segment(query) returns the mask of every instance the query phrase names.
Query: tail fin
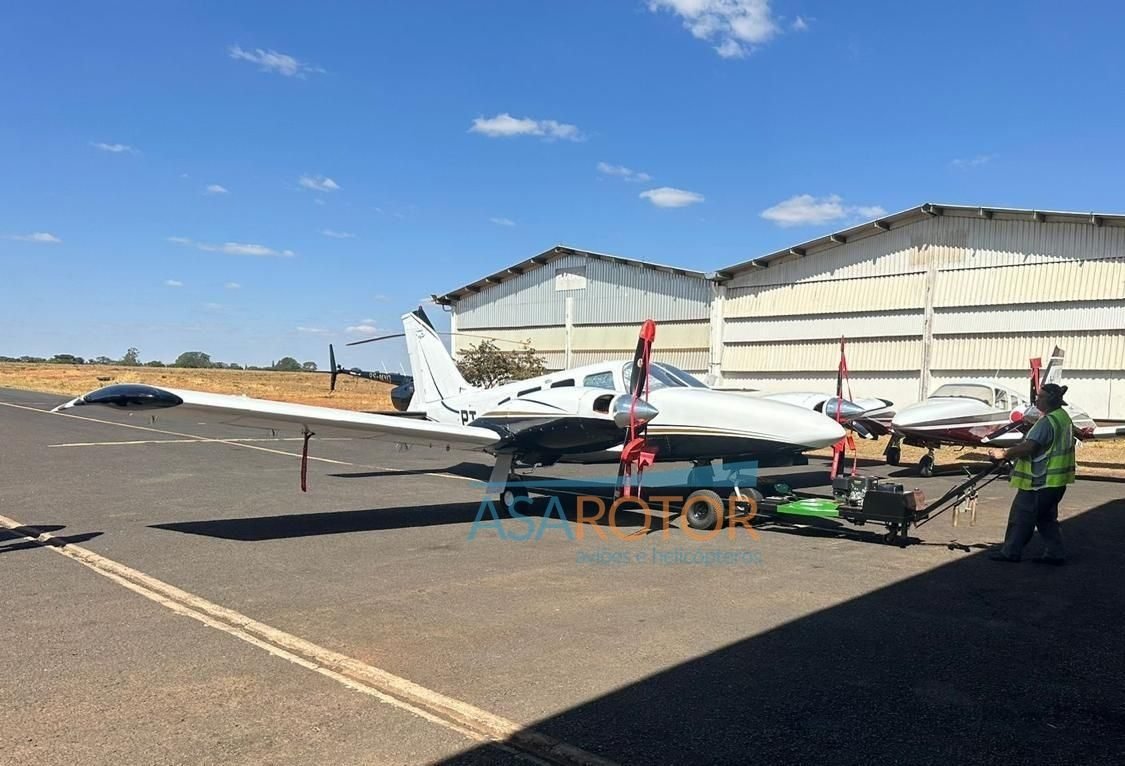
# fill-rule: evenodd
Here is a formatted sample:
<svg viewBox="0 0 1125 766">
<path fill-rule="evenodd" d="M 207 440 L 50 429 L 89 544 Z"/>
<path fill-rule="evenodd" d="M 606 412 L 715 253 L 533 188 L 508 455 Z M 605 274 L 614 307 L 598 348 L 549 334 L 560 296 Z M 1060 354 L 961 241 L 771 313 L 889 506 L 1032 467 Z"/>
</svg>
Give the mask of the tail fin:
<svg viewBox="0 0 1125 766">
<path fill-rule="evenodd" d="M 416 311 L 401 315 L 416 394 L 423 406 L 443 400 L 474 389 L 463 377 L 423 310 L 420 306 Z"/>
<path fill-rule="evenodd" d="M 1064 354 L 1063 350 L 1056 346 L 1053 351 L 1040 383 L 1041 386 L 1048 383 L 1061 384 L 1062 380 L 1062 371 L 1064 359 Z"/>
</svg>

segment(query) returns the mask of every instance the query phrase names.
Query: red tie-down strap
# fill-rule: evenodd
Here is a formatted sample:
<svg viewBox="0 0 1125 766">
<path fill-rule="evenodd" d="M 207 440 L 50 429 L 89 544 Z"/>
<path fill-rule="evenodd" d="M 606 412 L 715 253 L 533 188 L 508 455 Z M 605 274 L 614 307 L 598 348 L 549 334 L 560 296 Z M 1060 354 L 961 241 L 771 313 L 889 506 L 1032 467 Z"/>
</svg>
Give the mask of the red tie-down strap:
<svg viewBox="0 0 1125 766">
<path fill-rule="evenodd" d="M 308 445 L 310 437 L 314 435 L 312 431 L 305 430 L 304 437 L 300 475 L 301 489 L 302 493 L 307 491 L 307 475 L 308 453 Z"/>
<path fill-rule="evenodd" d="M 634 468 L 636 472 L 638 496 L 641 478 L 644 469 L 654 464 L 656 455 L 656 451 L 645 449 L 645 440 L 642 436 L 631 440 L 622 451 L 622 463 L 624 467 L 623 497 L 634 497 L 631 480 Z"/>
</svg>

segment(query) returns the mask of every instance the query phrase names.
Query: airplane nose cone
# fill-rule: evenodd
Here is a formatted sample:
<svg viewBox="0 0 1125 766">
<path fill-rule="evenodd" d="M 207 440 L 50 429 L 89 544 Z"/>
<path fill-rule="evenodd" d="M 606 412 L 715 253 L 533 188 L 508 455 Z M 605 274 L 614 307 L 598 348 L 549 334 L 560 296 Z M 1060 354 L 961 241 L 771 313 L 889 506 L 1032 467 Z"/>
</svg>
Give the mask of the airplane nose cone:
<svg viewBox="0 0 1125 766">
<path fill-rule="evenodd" d="M 627 428 L 634 418 L 638 425 L 648 423 L 660 412 L 646 400 L 639 398 L 635 400 L 629 396 L 621 396 L 616 399 L 613 406 L 612 415 L 615 425 L 620 428 Z"/>
<path fill-rule="evenodd" d="M 801 423 L 794 423 L 795 431 L 803 435 L 801 442 L 804 446 L 814 449 L 824 448 L 836 443 L 846 436 L 846 431 L 844 427 L 833 419 L 822 414 L 807 411 L 802 414 Z"/>
<path fill-rule="evenodd" d="M 834 419 L 839 409 L 840 417 L 846 420 L 858 417 L 866 411 L 863 407 L 849 400 L 833 397 L 825 402 L 823 410 L 824 414 L 829 417 Z"/>
</svg>

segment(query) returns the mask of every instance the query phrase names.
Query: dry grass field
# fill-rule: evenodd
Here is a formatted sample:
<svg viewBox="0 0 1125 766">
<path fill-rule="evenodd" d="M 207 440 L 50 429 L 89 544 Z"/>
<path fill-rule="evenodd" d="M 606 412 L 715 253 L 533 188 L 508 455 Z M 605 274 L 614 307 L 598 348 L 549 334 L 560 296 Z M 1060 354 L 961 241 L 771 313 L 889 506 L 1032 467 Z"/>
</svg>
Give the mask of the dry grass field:
<svg viewBox="0 0 1125 766">
<path fill-rule="evenodd" d="M 78 395 L 111 383 L 134 382 L 219 393 L 242 394 L 256 398 L 368 411 L 392 411 L 389 393 L 393 387 L 388 384 L 342 376 L 338 378 L 335 392 L 329 392 L 328 374 L 83 365 L 0 363 L 0 388 L 12 388 L 68 395 Z M 1081 475 L 1125 477 L 1125 440 L 1080 444 L 1078 458 Z M 938 467 L 956 464 L 973 467 L 988 459 L 982 450 L 948 448 L 937 452 Z M 873 460 L 882 463 L 886 439 L 871 441 L 856 439 L 856 451 L 860 460 Z M 924 453 L 921 449 L 902 446 L 901 466 L 915 465 Z M 809 454 L 830 456 L 829 449 Z"/>
<path fill-rule="evenodd" d="M 243 394 L 250 397 L 365 411 L 393 411 L 390 397 L 391 385 L 342 375 L 338 377 L 335 392 L 329 391 L 329 375 L 321 373 L 294 373 L 282 372 L 81 365 L 0 363 L 0 388 L 12 388 L 68 395 L 79 395 L 106 385 L 129 382 L 228 394 Z"/>
</svg>

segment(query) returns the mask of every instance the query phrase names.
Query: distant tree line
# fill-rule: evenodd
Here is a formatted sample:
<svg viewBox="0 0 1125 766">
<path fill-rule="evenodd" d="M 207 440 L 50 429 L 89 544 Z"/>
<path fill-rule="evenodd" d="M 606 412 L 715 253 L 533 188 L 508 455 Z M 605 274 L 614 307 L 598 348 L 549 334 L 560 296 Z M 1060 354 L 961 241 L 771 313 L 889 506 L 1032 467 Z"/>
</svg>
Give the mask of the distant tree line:
<svg viewBox="0 0 1125 766">
<path fill-rule="evenodd" d="M 36 363 L 80 365 L 104 365 L 211 369 L 256 370 L 299 372 L 303 371 L 314 372 L 318 369 L 315 362 L 309 361 L 301 363 L 292 357 L 284 357 L 267 367 L 213 361 L 208 353 L 197 351 L 182 352 L 171 365 L 159 360 L 141 361 L 138 349 L 130 347 L 121 359 L 114 359 L 104 356 L 88 359 L 70 354 L 57 354 L 49 358 L 30 356 L 13 357 L 0 355 L 0 362 Z"/>
</svg>

